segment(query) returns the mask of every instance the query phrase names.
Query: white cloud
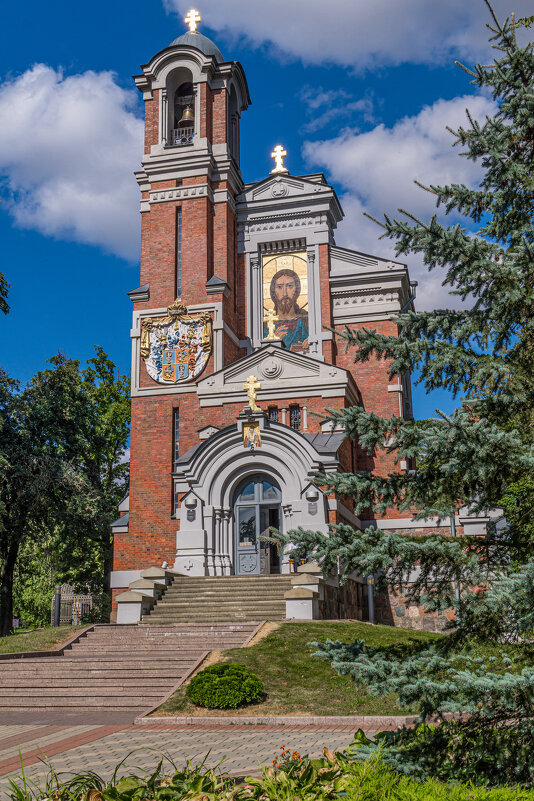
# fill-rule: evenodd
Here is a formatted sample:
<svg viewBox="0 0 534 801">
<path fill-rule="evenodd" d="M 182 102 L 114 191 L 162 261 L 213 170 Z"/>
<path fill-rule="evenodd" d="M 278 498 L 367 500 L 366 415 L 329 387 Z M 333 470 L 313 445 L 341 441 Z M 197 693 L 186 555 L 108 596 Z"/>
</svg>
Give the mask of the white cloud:
<svg viewBox="0 0 534 801">
<path fill-rule="evenodd" d="M 374 121 L 373 114 L 373 103 L 370 94 L 355 101 L 352 94 L 343 89 L 325 90 L 321 87 L 314 87 L 307 85 L 300 91 L 299 96 L 306 108 L 306 114 L 309 119 L 302 127 L 303 132 L 311 132 L 319 130 L 335 120 L 338 125 L 340 119 L 360 115 L 368 122 Z"/>
<path fill-rule="evenodd" d="M 46 65 L 38 64 L 21 75 L 5 82 L 0 88 L 0 174 L 8 194 L 6 205 L 19 226 L 36 229 L 45 234 L 97 246 L 129 260 L 138 259 L 139 239 L 138 189 L 132 172 L 142 155 L 143 122 L 135 115 L 136 92 L 124 90 L 116 84 L 112 73 L 90 71 L 68 77 Z"/>
<path fill-rule="evenodd" d="M 456 55 L 473 59 L 487 53 L 488 31 L 484 25 L 492 19 L 483 0 L 449 0 L 442 2 L 423 0 L 332 0 L 327 4 L 320 0 L 234 0 L 202 0 L 202 19 L 211 29 L 220 31 L 229 46 L 244 35 L 255 46 L 270 42 L 282 54 L 299 58 L 308 63 L 334 63 L 362 68 L 385 64 L 418 63 L 441 63 Z M 512 9 L 508 0 L 493 0 L 493 6 L 500 20 L 514 10 L 519 17 L 532 12 L 532 0 L 517 0 Z M 190 6 L 190 0 L 163 0 L 165 7 L 183 17 Z"/>
<path fill-rule="evenodd" d="M 391 129 L 380 124 L 368 132 L 360 133 L 346 130 L 336 138 L 328 141 L 306 142 L 303 147 L 304 156 L 310 167 L 324 169 L 333 183 L 343 189 L 342 203 L 346 214 L 337 237 L 338 243 L 361 251 L 394 258 L 393 243 L 389 240 L 377 240 L 382 230 L 361 213 L 365 211 L 379 219 L 385 214 L 400 217 L 397 208 L 403 208 L 425 220 L 435 211 L 435 197 L 414 184 L 415 178 L 425 185 L 435 184 L 462 183 L 475 186 L 481 177 L 481 166 L 458 156 L 459 150 L 452 147 L 453 137 L 445 128 L 447 124 L 453 128 L 466 123 L 465 110 L 468 106 L 472 116 L 481 121 L 496 108 L 491 101 L 482 96 L 466 96 L 446 101 L 440 100 L 422 109 L 418 115 L 401 119 Z M 418 308 L 428 308 L 452 304 L 441 285 L 441 276 L 434 272 L 429 275 L 420 258 L 408 257 L 411 278 L 419 281 Z"/>
</svg>

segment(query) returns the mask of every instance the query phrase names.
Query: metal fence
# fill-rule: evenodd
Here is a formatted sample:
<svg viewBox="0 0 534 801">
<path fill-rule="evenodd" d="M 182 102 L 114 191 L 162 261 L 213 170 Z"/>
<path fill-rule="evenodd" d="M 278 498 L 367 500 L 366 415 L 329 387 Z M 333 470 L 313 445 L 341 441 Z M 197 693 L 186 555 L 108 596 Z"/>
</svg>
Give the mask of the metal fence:
<svg viewBox="0 0 534 801">
<path fill-rule="evenodd" d="M 60 587 L 59 600 L 60 610 L 59 625 L 79 624 L 84 622 L 88 617 L 93 607 L 93 596 L 90 594 L 83 594 L 75 593 L 74 589 L 71 585 L 65 584 Z M 51 601 L 51 625 L 54 626 L 55 616 L 55 606 L 57 595 L 54 595 Z"/>
</svg>

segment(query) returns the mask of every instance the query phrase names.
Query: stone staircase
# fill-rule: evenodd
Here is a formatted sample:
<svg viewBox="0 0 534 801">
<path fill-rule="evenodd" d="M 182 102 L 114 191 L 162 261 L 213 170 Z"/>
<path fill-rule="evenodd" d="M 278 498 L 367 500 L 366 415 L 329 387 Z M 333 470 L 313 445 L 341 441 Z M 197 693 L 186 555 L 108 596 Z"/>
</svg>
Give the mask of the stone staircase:
<svg viewBox="0 0 534 801">
<path fill-rule="evenodd" d="M 291 589 L 291 577 L 287 575 L 256 575 L 254 576 L 221 576 L 191 577 L 176 576 L 173 582 L 166 590 L 162 598 L 156 602 L 151 611 L 144 614 L 140 624 L 161 624 L 198 623 L 207 624 L 219 622 L 278 621 L 286 619 L 286 607 L 284 594 Z"/>
<path fill-rule="evenodd" d="M 12 722 L 28 719 L 60 722 L 74 717 L 81 722 L 132 722 L 136 716 L 159 703 L 195 666 L 206 651 L 244 646 L 257 628 L 257 623 L 226 625 L 126 626 L 98 625 L 60 655 L 0 659 L 0 722 Z"/>
</svg>

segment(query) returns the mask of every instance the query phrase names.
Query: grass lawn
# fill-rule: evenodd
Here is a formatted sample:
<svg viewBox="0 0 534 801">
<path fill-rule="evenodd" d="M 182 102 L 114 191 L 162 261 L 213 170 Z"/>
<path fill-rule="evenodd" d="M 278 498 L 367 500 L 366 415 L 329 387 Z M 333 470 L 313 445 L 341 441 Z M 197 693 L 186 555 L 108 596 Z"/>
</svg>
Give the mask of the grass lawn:
<svg viewBox="0 0 534 801">
<path fill-rule="evenodd" d="M 378 698 L 367 694 L 364 690 L 356 689 L 353 680 L 348 676 L 340 676 L 332 670 L 329 664 L 310 655 L 313 650 L 307 643 L 330 639 L 348 642 L 363 638 L 368 645 L 387 647 L 395 646 L 406 647 L 438 638 L 440 635 L 385 626 L 353 622 L 318 621 L 314 622 L 284 622 L 274 631 L 251 647 L 221 652 L 218 660 L 245 665 L 258 675 L 263 681 L 266 697 L 263 703 L 236 710 L 224 711 L 201 709 L 193 705 L 185 696 L 185 687 L 181 688 L 157 710 L 156 715 L 207 715 L 263 715 L 282 714 L 305 715 L 383 715 L 406 714 L 414 711 L 398 708 L 394 694 L 386 698 Z"/>
<path fill-rule="evenodd" d="M 51 650 L 69 639 L 84 626 L 76 626 L 68 625 L 55 628 L 45 628 L 27 632 L 17 632 L 5 637 L 0 637 L 0 654 L 19 652 L 46 650 Z"/>
</svg>

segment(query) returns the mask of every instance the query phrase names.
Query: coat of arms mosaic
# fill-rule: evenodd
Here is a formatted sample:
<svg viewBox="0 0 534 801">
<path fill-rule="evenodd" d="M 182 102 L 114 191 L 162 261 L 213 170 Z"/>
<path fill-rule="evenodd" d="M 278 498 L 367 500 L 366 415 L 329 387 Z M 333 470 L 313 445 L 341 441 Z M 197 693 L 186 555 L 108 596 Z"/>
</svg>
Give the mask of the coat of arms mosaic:
<svg viewBox="0 0 534 801">
<path fill-rule="evenodd" d="M 193 380 L 204 370 L 212 348 L 212 323 L 210 314 L 206 312 L 192 315 L 188 314 L 186 306 L 177 300 L 169 307 L 167 316 L 162 318 L 144 318 L 142 322 L 141 335 L 141 355 L 144 359 L 147 371 L 151 378 L 160 383 L 181 383 Z"/>
</svg>

